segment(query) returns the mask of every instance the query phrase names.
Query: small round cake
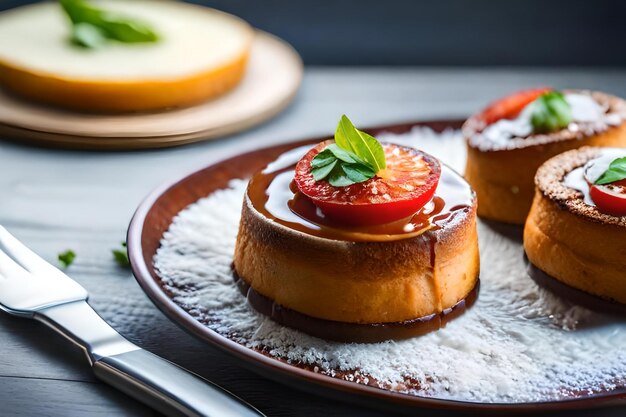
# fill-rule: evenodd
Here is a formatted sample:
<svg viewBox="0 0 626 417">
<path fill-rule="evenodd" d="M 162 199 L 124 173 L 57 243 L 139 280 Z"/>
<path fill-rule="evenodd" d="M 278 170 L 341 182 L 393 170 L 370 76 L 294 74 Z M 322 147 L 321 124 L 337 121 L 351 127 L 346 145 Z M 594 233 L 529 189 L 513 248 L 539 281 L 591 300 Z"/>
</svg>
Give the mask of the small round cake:
<svg viewBox="0 0 626 417">
<path fill-rule="evenodd" d="M 566 90 L 561 93 L 550 89 L 543 88 L 520 92 L 499 100 L 466 121 L 463 127 L 463 134 L 467 143 L 468 154 L 465 177 L 476 191 L 479 202 L 478 215 L 484 218 L 514 224 L 523 224 L 528 214 L 534 194 L 534 175 L 541 164 L 551 157 L 563 152 L 583 146 L 626 146 L 626 104 L 622 99 L 602 93 L 580 90 Z"/>
<path fill-rule="evenodd" d="M 529 261 L 537 268 L 553 278 L 574 288 L 604 299 L 626 304 L 626 179 L 626 149 L 610 148 L 584 147 L 579 149 L 566 152 L 550 159 L 539 168 L 535 177 L 536 193 L 524 230 L 524 248 Z"/>
<path fill-rule="evenodd" d="M 382 145 L 388 166 L 369 179 L 352 185 L 334 186 L 327 179 L 317 181 L 311 173 L 312 161 L 321 160 L 333 142 L 323 142 L 312 149 L 308 146 L 288 152 L 251 179 L 245 196 L 234 258 L 234 271 L 252 306 L 283 324 L 323 338 L 347 341 L 372 341 L 413 336 L 438 328 L 475 298 L 479 271 L 479 258 L 476 228 L 476 196 L 461 176 L 429 155 L 413 149 L 389 144 Z"/>
<path fill-rule="evenodd" d="M 17 94 L 35 101 L 78 110 L 116 112 L 151 110 L 192 105 L 213 98 L 234 88 L 243 77 L 254 35 L 253 29 L 245 22 L 233 16 L 211 9 L 179 2 L 161 1 L 108 1 L 93 1 L 95 7 L 149 24 L 159 37 L 156 42 L 127 43 L 112 41 L 100 47 L 91 49 L 74 45 L 70 41 L 73 26 L 58 2 L 48 2 L 16 8 L 0 14 L 0 86 Z"/>
</svg>

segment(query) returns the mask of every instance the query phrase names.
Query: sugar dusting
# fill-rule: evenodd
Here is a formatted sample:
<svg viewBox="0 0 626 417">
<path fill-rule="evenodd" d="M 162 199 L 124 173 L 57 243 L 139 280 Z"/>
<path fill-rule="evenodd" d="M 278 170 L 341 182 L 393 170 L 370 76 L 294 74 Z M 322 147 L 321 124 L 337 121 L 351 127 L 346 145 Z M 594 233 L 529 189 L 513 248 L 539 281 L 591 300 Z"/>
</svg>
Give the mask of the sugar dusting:
<svg viewBox="0 0 626 417">
<path fill-rule="evenodd" d="M 493 226 L 479 222 L 481 257 L 481 291 L 475 306 L 443 329 L 418 338 L 373 344 L 345 344 L 325 341 L 278 325 L 252 310 L 233 284 L 230 269 L 246 180 L 233 180 L 228 188 L 214 193 L 183 210 L 164 235 L 154 261 L 159 274 L 174 300 L 193 316 L 215 331 L 247 347 L 327 375 L 415 395 L 458 400 L 507 403 L 545 401 L 615 390 L 626 385 L 626 320 L 597 314 L 559 299 L 538 287 L 526 274 L 519 238 L 508 232 L 502 233 Z M 450 131 L 439 134 L 425 128 L 415 128 L 412 132 L 402 135 L 384 134 L 379 139 L 418 147 L 436 156 L 461 172 L 465 159 L 463 142 L 458 132 Z"/>
</svg>

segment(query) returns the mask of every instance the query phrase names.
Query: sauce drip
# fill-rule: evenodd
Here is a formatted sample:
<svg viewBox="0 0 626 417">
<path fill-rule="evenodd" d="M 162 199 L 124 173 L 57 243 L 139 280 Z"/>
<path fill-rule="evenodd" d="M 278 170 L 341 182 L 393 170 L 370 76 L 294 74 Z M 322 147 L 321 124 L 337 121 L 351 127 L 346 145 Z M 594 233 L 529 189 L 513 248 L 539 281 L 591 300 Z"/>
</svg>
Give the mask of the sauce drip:
<svg viewBox="0 0 626 417">
<path fill-rule="evenodd" d="M 266 217 L 292 229 L 315 236 L 331 239 L 353 241 L 385 241 L 403 239 L 421 234 L 428 230 L 442 228 L 455 213 L 468 209 L 473 205 L 474 193 L 462 177 L 443 164 L 441 177 L 433 199 L 416 213 L 406 218 L 382 225 L 368 226 L 349 226 L 335 222 L 326 216 L 305 196 L 299 192 L 293 181 L 295 164 L 312 146 L 305 146 L 286 152 L 251 179 L 247 193 L 254 208 Z"/>
</svg>

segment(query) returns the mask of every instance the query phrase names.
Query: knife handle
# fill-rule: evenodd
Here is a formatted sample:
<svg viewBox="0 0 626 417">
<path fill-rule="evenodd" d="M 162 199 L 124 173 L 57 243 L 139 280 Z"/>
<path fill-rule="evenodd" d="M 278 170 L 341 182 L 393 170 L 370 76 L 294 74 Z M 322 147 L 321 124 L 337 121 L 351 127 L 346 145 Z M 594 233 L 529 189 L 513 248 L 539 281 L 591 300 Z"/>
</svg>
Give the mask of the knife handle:
<svg viewBox="0 0 626 417">
<path fill-rule="evenodd" d="M 169 416 L 206 417 L 264 417 L 262 413 L 236 396 L 205 379 L 182 368 L 129 342 L 113 329 L 83 300 L 40 309 L 34 317 L 52 328 L 85 350 L 95 374 L 99 379 L 138 400 Z"/>
<path fill-rule="evenodd" d="M 208 381 L 201 378 L 168 361 L 142 349 L 100 358 L 93 365 L 94 372 L 99 379 L 115 387 L 129 395 L 170 416 L 217 417 L 254 417 L 263 416 L 260 412 L 244 403 L 233 395 Z"/>
</svg>

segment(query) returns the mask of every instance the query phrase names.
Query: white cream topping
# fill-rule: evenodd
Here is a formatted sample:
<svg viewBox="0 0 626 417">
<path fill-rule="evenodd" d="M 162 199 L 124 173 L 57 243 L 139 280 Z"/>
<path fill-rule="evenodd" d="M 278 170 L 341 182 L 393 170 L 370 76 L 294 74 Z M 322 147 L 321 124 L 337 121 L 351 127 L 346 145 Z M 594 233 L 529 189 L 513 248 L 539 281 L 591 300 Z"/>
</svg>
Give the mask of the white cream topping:
<svg viewBox="0 0 626 417">
<path fill-rule="evenodd" d="M 573 170 L 564 177 L 563 182 L 564 185 L 570 188 L 578 191 L 582 193 L 585 204 L 592 206 L 595 206 L 595 204 L 591 198 L 589 192 L 590 188 L 589 185 L 585 179 L 584 172 L 585 174 L 585 167 L 580 167 Z"/>
<path fill-rule="evenodd" d="M 588 94 L 565 94 L 565 100 L 570 105 L 573 121 L 578 122 L 589 122 L 600 121 L 604 116 L 608 109 L 602 106 Z"/>
<path fill-rule="evenodd" d="M 532 134 L 533 129 L 531 121 L 532 106 L 529 105 L 524 108 L 517 118 L 513 119 L 501 119 L 485 128 L 483 134 L 486 138 L 493 142 L 502 142 L 510 139 L 514 137 L 524 137 Z"/>
<path fill-rule="evenodd" d="M 513 119 L 501 119 L 485 128 L 482 133 L 488 140 L 497 143 L 503 143 L 515 137 L 525 137 L 533 134 L 533 127 L 531 122 L 532 110 L 532 103 L 525 107 L 517 117 Z M 565 99 L 571 108 L 572 114 L 572 122 L 595 122 L 604 121 L 608 123 L 606 116 L 606 109 L 589 95 L 576 93 L 564 94 Z M 618 123 L 622 120 L 619 118 Z"/>
</svg>

